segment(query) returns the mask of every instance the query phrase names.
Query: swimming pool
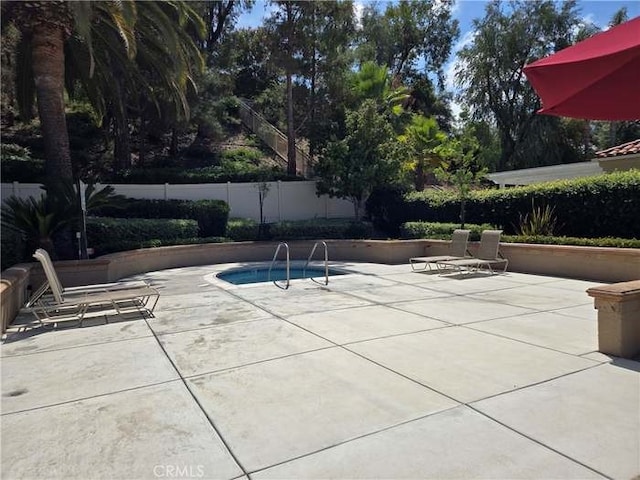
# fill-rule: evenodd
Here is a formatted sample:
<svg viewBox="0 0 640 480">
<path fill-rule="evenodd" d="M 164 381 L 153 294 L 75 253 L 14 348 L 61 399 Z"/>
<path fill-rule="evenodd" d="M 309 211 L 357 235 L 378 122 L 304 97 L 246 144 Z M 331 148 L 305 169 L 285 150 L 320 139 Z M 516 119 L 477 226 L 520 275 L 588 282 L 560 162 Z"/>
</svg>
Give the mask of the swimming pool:
<svg viewBox="0 0 640 480">
<path fill-rule="evenodd" d="M 217 274 L 216 277 L 227 282 L 237 285 L 266 282 L 271 281 L 281 281 L 286 280 L 286 267 L 274 267 L 269 277 L 269 267 L 254 267 L 228 271 Z M 325 272 L 324 268 L 312 267 L 306 269 L 291 266 L 290 269 L 290 279 L 312 278 L 324 278 Z M 329 276 L 342 275 L 345 273 L 334 269 L 329 269 Z"/>
</svg>

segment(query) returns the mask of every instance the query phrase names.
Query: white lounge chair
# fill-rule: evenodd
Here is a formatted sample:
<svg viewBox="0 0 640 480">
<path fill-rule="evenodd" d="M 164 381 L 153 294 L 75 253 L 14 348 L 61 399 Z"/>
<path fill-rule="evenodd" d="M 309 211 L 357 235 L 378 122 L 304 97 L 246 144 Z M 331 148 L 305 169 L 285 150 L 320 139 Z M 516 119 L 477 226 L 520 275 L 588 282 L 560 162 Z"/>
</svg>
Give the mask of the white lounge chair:
<svg viewBox="0 0 640 480">
<path fill-rule="evenodd" d="M 420 257 L 414 257 L 409 259 L 411 267 L 413 271 L 423 271 L 427 269 L 431 270 L 432 265 L 438 266 L 436 262 L 449 260 L 460 259 L 469 256 L 467 245 L 470 232 L 469 230 L 456 229 L 453 233 L 448 255 Z M 422 268 L 417 267 L 422 264 L 424 264 Z"/>
<path fill-rule="evenodd" d="M 456 271 L 460 272 L 464 269 L 468 272 L 475 272 L 482 268 L 487 268 L 493 275 L 494 273 L 492 266 L 498 264 L 503 264 L 504 266 L 501 273 L 505 273 L 508 266 L 508 259 L 504 258 L 499 251 L 500 238 L 502 230 L 486 230 L 482 232 L 479 248 L 476 256 L 471 258 L 438 261 L 437 265 L 452 268 Z"/>
<path fill-rule="evenodd" d="M 35 251 L 34 256 L 44 267 L 45 263 L 48 266 L 50 275 L 60 291 L 64 294 L 73 294 L 89 292 L 97 290 L 102 291 L 109 291 L 136 288 L 142 288 L 150 286 L 146 281 L 130 281 L 100 284 L 94 284 L 72 287 L 64 287 L 61 282 L 56 272 L 51 258 L 46 250 L 40 248 Z M 40 289 L 39 289 L 31 296 L 35 300 L 38 293 L 41 295 L 45 293 L 49 290 L 49 283 L 47 279 Z"/>
<path fill-rule="evenodd" d="M 33 255 L 42 265 L 47 280 L 51 295 L 44 295 L 40 288 L 38 297 L 30 299 L 24 309 L 32 313 L 41 324 L 74 320 L 81 324 L 88 311 L 97 309 L 105 314 L 111 311 L 119 315 L 126 312 L 135 311 L 144 316 L 152 316 L 159 297 L 159 292 L 155 289 L 146 284 L 135 287 L 109 289 L 95 285 L 89 286 L 84 290 L 79 288 L 70 293 L 62 290 L 52 265 L 47 262 L 41 252 L 37 252 Z"/>
</svg>

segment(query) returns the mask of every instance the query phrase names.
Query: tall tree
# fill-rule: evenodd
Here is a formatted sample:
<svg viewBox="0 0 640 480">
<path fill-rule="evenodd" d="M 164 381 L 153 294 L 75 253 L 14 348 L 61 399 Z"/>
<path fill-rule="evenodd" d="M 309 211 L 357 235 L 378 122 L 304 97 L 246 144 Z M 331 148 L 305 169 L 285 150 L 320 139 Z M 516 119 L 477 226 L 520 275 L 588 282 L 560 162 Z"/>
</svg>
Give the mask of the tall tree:
<svg viewBox="0 0 640 480">
<path fill-rule="evenodd" d="M 348 88 L 346 80 L 352 61 L 350 46 L 355 34 L 355 30 L 352 1 L 338 1 L 333 0 L 321 2 L 307 2 L 303 4 L 303 12 L 301 33 L 306 40 L 303 45 L 301 72 L 306 79 L 308 90 L 308 100 L 306 104 L 306 127 L 303 131 L 310 140 L 310 150 L 312 154 L 317 153 L 329 137 L 336 132 L 333 122 L 342 112 L 339 104 L 346 99 Z"/>
<path fill-rule="evenodd" d="M 513 0 L 507 4 L 496 0 L 486 6 L 484 18 L 473 20 L 476 32 L 473 42 L 459 52 L 460 63 L 456 75 L 457 85 L 463 89 L 458 99 L 469 107 L 474 119 L 494 122 L 500 133 L 502 153 L 497 165 L 498 171 L 527 164 L 531 166 L 538 164 L 561 163 L 562 157 L 551 158 L 557 151 L 550 147 L 549 138 L 554 137 L 556 143 L 560 119 L 535 114 L 540 107 L 540 101 L 523 74 L 523 65 L 571 45 L 581 22 L 576 9 L 576 2 L 572 0 L 558 4 L 550 0 L 535 2 Z"/>
<path fill-rule="evenodd" d="M 270 33 L 273 57 L 278 66 L 284 71 L 286 86 L 286 108 L 287 128 L 288 158 L 287 171 L 289 175 L 296 175 L 296 131 L 294 119 L 293 76 L 300 73 L 301 67 L 301 57 L 305 40 L 301 36 L 302 19 L 306 2 L 286 0 L 273 0 L 273 4 L 276 8 L 265 23 L 267 29 Z"/>
<path fill-rule="evenodd" d="M 31 71 L 37 99 L 38 112 L 42 128 L 46 158 L 46 176 L 51 179 L 72 179 L 73 176 L 65 114 L 64 89 L 65 67 L 64 42 L 71 34 L 73 27 L 73 17 L 67 2 L 56 0 L 50 1 L 16 2 L 2 2 L 3 27 L 8 23 L 15 25 L 23 35 L 20 49 L 31 55 Z"/>
<path fill-rule="evenodd" d="M 444 83 L 443 67 L 449 57 L 453 42 L 459 34 L 458 21 L 452 18 L 453 0 L 431 0 L 417 1 L 401 0 L 397 3 L 389 3 L 383 13 L 379 12 L 374 4 L 365 8 L 362 21 L 361 42 L 359 49 L 361 61 L 374 61 L 381 65 L 388 65 L 394 78 L 401 79 L 419 70 L 436 74 L 441 85 Z"/>
</svg>

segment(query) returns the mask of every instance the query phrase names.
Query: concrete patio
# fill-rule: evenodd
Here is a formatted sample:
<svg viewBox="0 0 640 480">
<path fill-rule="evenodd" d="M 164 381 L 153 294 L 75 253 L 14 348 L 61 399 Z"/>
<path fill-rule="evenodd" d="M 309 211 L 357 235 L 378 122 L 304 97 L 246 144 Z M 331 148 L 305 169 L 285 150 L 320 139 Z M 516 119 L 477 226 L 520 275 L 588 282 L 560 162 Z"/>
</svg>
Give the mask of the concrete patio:
<svg viewBox="0 0 640 480">
<path fill-rule="evenodd" d="M 80 328 L 36 329 L 9 333 L 2 346 L 1 478 L 130 479 L 177 478 L 435 478 L 637 478 L 640 474 L 640 363 L 597 354 L 596 311 L 585 291 L 595 283 L 514 273 L 461 277 L 411 272 L 408 265 L 333 263 L 354 273 L 331 278 L 327 288 L 307 280 L 295 280 L 288 291 L 269 283 L 233 286 L 215 278 L 215 273 L 239 264 L 216 265 L 159 271 L 134 277 L 148 280 L 162 292 L 154 318 L 97 319 Z"/>
</svg>

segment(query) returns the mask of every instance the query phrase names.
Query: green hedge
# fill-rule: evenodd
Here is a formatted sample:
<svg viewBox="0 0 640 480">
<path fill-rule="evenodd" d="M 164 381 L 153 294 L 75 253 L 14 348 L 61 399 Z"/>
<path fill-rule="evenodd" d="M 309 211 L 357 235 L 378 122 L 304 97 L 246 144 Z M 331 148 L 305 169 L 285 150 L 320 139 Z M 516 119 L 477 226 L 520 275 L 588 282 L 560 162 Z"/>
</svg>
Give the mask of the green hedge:
<svg viewBox="0 0 640 480">
<path fill-rule="evenodd" d="M 346 219 L 312 219 L 314 220 L 294 221 L 287 221 L 277 222 L 270 225 L 270 231 L 271 237 L 275 240 L 310 239 L 356 239 L 371 238 L 373 231 L 372 223 L 361 221 L 357 221 Z"/>
<path fill-rule="evenodd" d="M 270 239 L 269 230 L 269 224 L 262 224 L 262 232 L 260 232 L 260 227 L 259 223 L 251 219 L 232 218 L 228 220 L 226 236 L 234 241 L 254 241 L 261 238 L 266 239 Z"/>
<path fill-rule="evenodd" d="M 230 241 L 224 237 L 209 237 L 205 238 L 197 237 L 195 238 L 183 238 L 164 240 L 159 239 L 143 240 L 125 240 L 109 242 L 97 245 L 94 247 L 94 256 L 98 256 L 123 251 L 134 250 L 144 248 L 149 248 L 174 245 L 186 245 L 212 243 L 222 243 Z"/>
<path fill-rule="evenodd" d="M 151 168 L 125 170 L 111 177 L 108 181 L 112 183 L 141 184 L 156 184 L 160 183 L 183 184 L 212 183 L 240 182 L 275 181 L 280 180 L 284 181 L 297 180 L 302 180 L 302 178 L 288 175 L 281 168 L 273 167 L 249 166 L 235 167 L 233 163 L 225 166 L 212 166 L 200 168 L 187 169 L 179 167 Z"/>
<path fill-rule="evenodd" d="M 235 241 L 274 240 L 330 239 L 354 239 L 371 238 L 373 231 L 372 225 L 368 222 L 356 221 L 345 219 L 318 219 L 299 221 L 285 221 L 262 225 L 262 233 L 258 223 L 249 219 L 236 219 L 229 219 L 227 230 L 227 236 Z"/>
<path fill-rule="evenodd" d="M 437 239 L 450 239 L 453 231 L 460 228 L 460 223 L 444 223 L 422 222 L 407 222 L 400 227 L 400 238 L 405 239 L 420 239 L 424 238 Z M 496 228 L 488 224 L 476 225 L 478 224 L 465 224 L 465 229 L 470 230 L 469 239 L 473 241 L 479 240 L 483 230 L 494 229 Z"/>
<path fill-rule="evenodd" d="M 224 236 L 228 219 L 229 207 L 227 203 L 221 200 L 203 200 L 195 201 L 173 200 L 151 200 L 129 199 L 123 207 L 117 206 L 102 207 L 94 210 L 93 214 L 107 217 L 130 218 L 173 219 L 192 219 L 198 221 L 199 231 L 199 236 L 204 237 Z"/>
<path fill-rule="evenodd" d="M 173 240 L 177 239 L 198 237 L 198 225 L 195 220 L 183 219 L 132 219 L 97 217 L 88 217 L 87 222 L 87 234 L 88 244 L 91 248 L 101 244 L 117 241 Z"/>
<path fill-rule="evenodd" d="M 605 247 L 628 248 L 640 248 L 640 240 L 636 239 L 617 238 L 613 237 L 593 238 L 560 237 L 556 236 L 530 236 L 502 235 L 502 242 L 513 243 L 548 244 L 553 245 L 563 245 L 584 246 Z"/>
<path fill-rule="evenodd" d="M 557 181 L 507 189 L 493 189 L 473 191 L 468 202 L 466 222 L 497 225 L 507 233 L 514 233 L 520 216 L 531 211 L 532 199 L 539 206 L 549 205 L 555 207 L 559 227 L 556 234 L 577 237 L 603 237 L 640 238 L 640 171 L 632 170 L 573 180 Z M 386 189 L 375 193 L 368 203 L 369 215 L 378 226 L 391 233 L 407 221 L 458 222 L 460 206 L 453 192 L 432 190 L 405 194 L 400 190 Z"/>
</svg>

